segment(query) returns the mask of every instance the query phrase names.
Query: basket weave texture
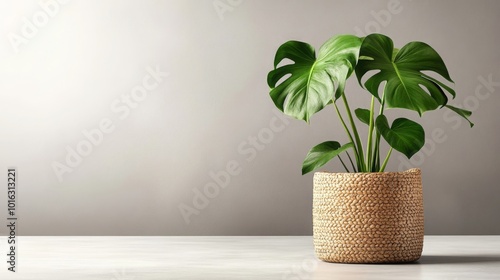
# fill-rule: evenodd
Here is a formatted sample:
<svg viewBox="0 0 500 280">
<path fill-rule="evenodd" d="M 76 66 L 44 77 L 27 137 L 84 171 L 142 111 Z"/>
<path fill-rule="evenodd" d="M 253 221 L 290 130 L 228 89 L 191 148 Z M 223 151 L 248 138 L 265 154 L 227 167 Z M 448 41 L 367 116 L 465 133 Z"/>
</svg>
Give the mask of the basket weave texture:
<svg viewBox="0 0 500 280">
<path fill-rule="evenodd" d="M 423 197 L 420 169 L 412 169 L 402 172 L 356 173 L 335 173 L 317 172 L 314 176 L 313 211 L 313 229 L 315 253 L 319 259 L 329 262 L 350 263 L 392 263 L 411 262 L 419 259 L 423 248 L 424 226 Z"/>
</svg>

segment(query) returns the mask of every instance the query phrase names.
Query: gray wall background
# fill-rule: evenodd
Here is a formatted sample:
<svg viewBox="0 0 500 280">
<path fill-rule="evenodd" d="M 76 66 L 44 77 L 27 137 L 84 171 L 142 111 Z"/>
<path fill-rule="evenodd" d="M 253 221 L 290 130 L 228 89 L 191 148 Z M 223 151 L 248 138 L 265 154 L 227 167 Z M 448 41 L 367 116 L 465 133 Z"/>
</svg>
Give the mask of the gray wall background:
<svg viewBox="0 0 500 280">
<path fill-rule="evenodd" d="M 301 161 L 311 147 L 325 140 L 347 141 L 332 108 L 328 108 L 313 117 L 311 124 L 276 117 L 265 80 L 278 45 L 291 39 L 309 42 L 317 48 L 334 34 L 379 32 L 389 35 L 399 47 L 410 41 L 425 41 L 436 49 L 448 65 L 458 96 L 452 103 L 473 110 L 474 129 L 441 111 L 426 113 L 420 120 L 427 132 L 426 148 L 410 162 L 395 152 L 387 169 L 394 171 L 413 166 L 423 169 L 427 234 L 500 234 L 499 142 L 500 66 L 500 1 L 390 1 L 247 1 L 243 0 L 171 1 L 80 1 L 53 2 L 44 8 L 35 1 L 1 1 L 0 16 L 3 28 L 0 34 L 0 168 L 0 180 L 5 187 L 7 167 L 18 167 L 18 201 L 19 235 L 311 235 L 312 175 L 300 176 Z M 369 107 L 369 96 L 352 79 L 347 89 L 352 107 Z M 225 188 L 214 189 L 211 172 L 233 171 Z M 95 132 L 103 120 L 108 132 L 91 144 L 84 135 L 85 131 Z M 78 160 L 72 157 L 72 167 L 66 162 L 69 151 L 78 149 L 87 155 Z M 0 219 L 5 220 L 6 190 L 0 192 Z M 148 81 L 148 67 L 169 75 Z M 195 191 L 203 191 L 206 185 L 212 193 L 206 200 L 200 199 Z M 59 180 L 53 164 L 67 167 Z M 332 171 L 341 170 L 335 161 L 323 169 Z M 187 224 L 179 208 L 191 213 Z M 145 79 L 150 89 L 140 92 Z M 1 235 L 7 234 L 6 227 L 0 227 Z M 417 120 L 416 113 L 407 115 Z"/>
</svg>

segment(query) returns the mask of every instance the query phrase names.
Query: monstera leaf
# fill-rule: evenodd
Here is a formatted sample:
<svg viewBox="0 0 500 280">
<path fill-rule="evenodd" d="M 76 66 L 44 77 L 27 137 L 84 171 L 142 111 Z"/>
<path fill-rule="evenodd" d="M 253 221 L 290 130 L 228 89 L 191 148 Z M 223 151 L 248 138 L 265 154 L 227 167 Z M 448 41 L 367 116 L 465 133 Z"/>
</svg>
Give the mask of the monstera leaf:
<svg viewBox="0 0 500 280">
<path fill-rule="evenodd" d="M 376 127 L 379 132 L 391 147 L 404 154 L 409 158 L 410 158 L 422 148 L 425 142 L 425 133 L 421 125 L 415 122 L 405 118 L 399 118 L 394 121 L 391 127 L 389 127 L 388 121 L 385 115 L 379 115 L 376 120 Z"/>
<path fill-rule="evenodd" d="M 450 105 L 446 105 L 445 107 L 446 107 L 453 111 L 464 118 L 465 119 L 469 122 L 471 129 L 474 125 L 474 123 L 473 123 L 467 118 L 471 116 L 472 112 L 467 110 L 455 107 Z"/>
<path fill-rule="evenodd" d="M 351 74 L 356 64 L 361 43 L 361 39 L 351 35 L 341 35 L 330 38 L 320 49 L 316 59 L 314 48 L 306 43 L 295 41 L 289 41 L 280 46 L 276 54 L 274 62 L 274 70 L 270 71 L 267 78 L 267 82 L 271 89 L 270 95 L 277 107 L 287 115 L 309 122 L 311 116 L 322 109 L 334 99 L 340 97 L 344 90 L 346 80 Z M 293 63 L 277 66 L 285 59 L 290 59 Z"/>
<path fill-rule="evenodd" d="M 327 141 L 313 147 L 308 153 L 303 163 L 302 171 L 302 175 L 310 172 L 324 165 L 332 159 L 337 156 L 343 152 L 347 151 L 349 148 L 353 148 L 353 143 L 348 143 L 341 146 L 339 142 L 333 141 Z"/>
<path fill-rule="evenodd" d="M 423 71 L 432 71 L 438 74 L 448 81 L 453 82 L 450 77 L 443 61 L 437 52 L 427 44 L 420 42 L 413 42 L 409 43 L 399 50 L 394 49 L 393 42 L 389 37 L 379 34 L 371 34 L 364 39 L 360 51 L 360 59 L 356 67 L 356 73 L 359 83 L 366 73 L 373 70 L 377 72 L 367 79 L 363 86 L 380 101 L 378 90 L 382 82 L 386 82 L 383 98 L 387 108 L 403 108 L 417 111 L 421 116 L 423 112 L 436 109 L 447 104 L 448 99 L 445 93 L 445 90 L 454 97 L 455 91 L 442 82 L 422 72 Z"/>
<path fill-rule="evenodd" d="M 360 121 L 365 124 L 370 125 L 370 110 L 361 108 L 359 108 L 355 110 L 355 114 Z"/>
</svg>

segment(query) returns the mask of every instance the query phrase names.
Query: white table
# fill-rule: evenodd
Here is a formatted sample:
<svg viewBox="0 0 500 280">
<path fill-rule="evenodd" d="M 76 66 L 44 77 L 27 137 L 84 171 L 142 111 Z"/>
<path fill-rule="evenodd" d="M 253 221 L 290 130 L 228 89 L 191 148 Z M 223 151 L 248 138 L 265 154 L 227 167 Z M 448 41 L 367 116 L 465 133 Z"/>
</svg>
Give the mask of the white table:
<svg viewBox="0 0 500 280">
<path fill-rule="evenodd" d="M 382 265 L 338 264 L 327 263 L 316 260 L 313 252 L 312 237 L 308 236 L 300 237 L 18 237 L 18 273 L 13 273 L 6 271 L 7 265 L 4 260 L 0 266 L 0 279 L 49 279 L 53 280 L 102 279 L 110 280 L 175 279 L 250 279 L 254 280 L 275 279 L 303 280 L 308 279 L 376 279 L 385 280 L 424 279 L 428 280 L 437 279 L 500 279 L 500 236 L 426 236 L 423 256 L 419 262 L 410 264 Z M 7 242 L 5 237 L 0 237 L 0 254 L 6 259 Z"/>
</svg>

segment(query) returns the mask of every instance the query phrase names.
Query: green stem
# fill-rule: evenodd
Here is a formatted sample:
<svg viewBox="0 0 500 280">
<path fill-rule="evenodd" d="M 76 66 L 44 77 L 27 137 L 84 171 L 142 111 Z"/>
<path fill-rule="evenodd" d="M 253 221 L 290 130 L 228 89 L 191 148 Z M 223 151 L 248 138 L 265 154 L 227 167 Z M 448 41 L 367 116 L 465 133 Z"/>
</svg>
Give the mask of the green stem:
<svg viewBox="0 0 500 280">
<path fill-rule="evenodd" d="M 374 115 L 374 110 L 375 98 L 376 97 L 372 96 L 370 110 L 370 116 L 369 127 L 367 145 L 366 163 L 366 167 L 367 171 L 375 171 L 372 168 L 371 164 L 372 160 L 372 139 L 374 124 L 374 119 L 373 121 Z"/>
<path fill-rule="evenodd" d="M 372 165 L 373 166 L 372 171 L 376 171 L 380 169 L 380 144 L 381 136 L 378 131 L 379 130 L 375 130 L 375 147 Z M 385 101 L 384 97 L 385 93 L 385 88 L 384 86 L 384 91 L 382 92 L 381 105 L 379 111 L 379 116 L 384 114 L 383 113 L 385 105 Z"/>
<path fill-rule="evenodd" d="M 359 158 L 359 154 L 356 146 L 354 143 L 354 141 L 352 135 L 347 126 L 340 112 L 338 107 L 335 102 L 334 100 L 333 102 L 334 106 L 338 116 L 348 136 L 350 140 L 353 144 L 355 156 L 358 166 L 358 170 L 360 170 L 360 169 L 359 162 L 360 164 Z"/>
<path fill-rule="evenodd" d="M 354 171 L 352 172 L 357 172 L 357 170 L 355 166 L 349 153 L 346 151 L 346 153 L 348 157 L 351 164 L 351 167 L 352 165 Z"/>
<path fill-rule="evenodd" d="M 381 167 L 380 172 L 384 172 L 386 166 L 391 155 L 393 149 L 392 146 L 389 150 L 387 155 Z"/>
<path fill-rule="evenodd" d="M 339 154 L 338 157 L 341 163 L 347 172 L 350 173 L 349 169 L 347 167 L 341 158 Z"/>
<path fill-rule="evenodd" d="M 379 171 L 380 167 L 380 158 L 379 145 L 380 137 L 378 136 L 375 141 L 376 141 L 375 145 L 376 153 L 373 160 L 373 170 L 375 171 Z"/>
<path fill-rule="evenodd" d="M 349 106 L 345 95 L 345 91 L 341 94 L 346 109 L 348 116 L 353 132 L 356 141 L 355 146 L 357 146 L 359 160 L 358 165 L 362 167 L 358 170 L 361 172 L 365 171 L 363 170 L 365 166 L 364 161 L 363 149 L 359 135 Z M 366 169 L 365 172 L 367 171 Z"/>
</svg>

